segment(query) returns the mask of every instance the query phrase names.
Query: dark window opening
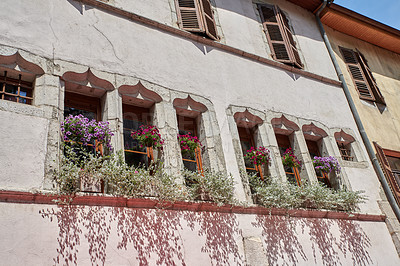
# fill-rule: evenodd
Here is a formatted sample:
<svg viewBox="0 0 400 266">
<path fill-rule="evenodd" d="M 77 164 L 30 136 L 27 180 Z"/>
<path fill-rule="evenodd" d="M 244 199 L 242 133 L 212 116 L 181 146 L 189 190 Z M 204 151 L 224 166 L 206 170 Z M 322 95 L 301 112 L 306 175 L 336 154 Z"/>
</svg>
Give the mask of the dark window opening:
<svg viewBox="0 0 400 266">
<path fill-rule="evenodd" d="M 252 148 L 250 147 L 255 147 L 256 149 L 256 143 L 254 139 L 254 129 L 246 128 L 242 127 L 238 127 L 238 129 L 239 137 L 243 155 L 244 156 L 248 153 L 246 152 Z M 255 165 L 252 161 L 246 160 L 245 159 L 245 164 L 246 172 L 250 174 L 256 174 L 262 179 L 264 179 L 262 169 L 260 165 Z"/>
<path fill-rule="evenodd" d="M 138 167 L 143 167 L 147 168 L 151 160 L 151 152 L 148 147 L 140 147 L 139 141 L 131 137 L 132 132 L 139 130 L 140 126 L 144 125 L 148 125 L 151 120 L 151 114 L 149 109 L 125 104 L 123 104 L 123 124 L 124 146 L 125 160 L 128 165 Z"/>
<path fill-rule="evenodd" d="M 297 167 L 293 167 L 287 166 L 284 165 L 284 168 L 287 179 L 290 183 L 295 184 L 299 186 L 301 185 L 301 181 L 299 173 L 299 169 Z M 289 136 L 280 134 L 275 134 L 277 141 L 281 157 L 283 157 L 283 156 L 287 149 L 292 148 L 291 145 L 290 141 Z"/>
<path fill-rule="evenodd" d="M 201 148 L 199 146 L 194 153 L 195 154 L 183 153 L 182 154 L 182 158 L 185 169 L 189 170 L 190 171 L 197 172 L 195 171 L 202 173 L 203 171 L 201 152 Z M 179 135 L 185 135 L 189 133 L 192 137 L 193 136 L 199 137 L 198 132 L 196 118 L 189 117 L 178 115 L 177 115 Z"/>
<path fill-rule="evenodd" d="M 311 159 L 314 159 L 315 156 L 320 157 L 321 157 L 321 153 L 317 142 L 316 141 L 308 140 L 306 138 L 306 142 L 307 146 Z M 318 181 L 323 184 L 330 188 L 332 188 L 332 186 L 329 179 L 328 174 L 323 172 L 319 171 L 316 170 L 316 173 Z"/>
<path fill-rule="evenodd" d="M 0 76 L 0 99 L 5 100 L 31 105 L 33 98 L 33 85 L 31 82 L 23 81 L 21 73 L 18 76 L 18 80 L 7 76 L 7 71 L 4 71 L 4 76 Z"/>
</svg>

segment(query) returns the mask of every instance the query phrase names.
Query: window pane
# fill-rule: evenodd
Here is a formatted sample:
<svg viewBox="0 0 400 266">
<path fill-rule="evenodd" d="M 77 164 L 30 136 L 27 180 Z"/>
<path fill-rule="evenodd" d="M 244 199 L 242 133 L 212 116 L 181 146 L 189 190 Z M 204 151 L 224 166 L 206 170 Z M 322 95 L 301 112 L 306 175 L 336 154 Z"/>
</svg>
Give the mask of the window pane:
<svg viewBox="0 0 400 266">
<path fill-rule="evenodd" d="M 387 156 L 388 161 L 390 166 L 392 170 L 396 170 L 400 171 L 400 158 L 395 157 Z"/>
<path fill-rule="evenodd" d="M 18 92 L 18 87 L 13 85 L 7 84 L 6 84 L 5 88 L 5 92 L 15 94 L 19 93 Z"/>
<path fill-rule="evenodd" d="M 85 117 L 89 119 L 89 120 L 96 119 L 96 114 L 93 112 L 79 109 L 71 107 L 65 107 L 64 112 L 64 116 L 65 118 L 72 114 L 74 116 L 81 114 Z"/>
<path fill-rule="evenodd" d="M 197 171 L 197 163 L 195 162 L 184 160 L 183 161 L 184 166 L 187 170 L 195 172 Z"/>
<path fill-rule="evenodd" d="M 17 97 L 16 96 L 4 95 L 4 99 L 7 100 L 15 102 L 17 102 Z"/>
<path fill-rule="evenodd" d="M 136 121 L 124 119 L 123 126 L 124 124 L 124 130 L 123 128 L 124 136 L 124 149 L 127 150 L 139 151 L 146 152 L 146 148 L 140 148 L 139 141 L 132 138 L 131 135 L 133 131 L 137 131 L 142 124 L 143 126 L 143 123 Z"/>
<path fill-rule="evenodd" d="M 147 167 L 148 165 L 147 155 L 133 152 L 125 151 L 125 161 L 128 165 L 138 167 Z"/>
</svg>

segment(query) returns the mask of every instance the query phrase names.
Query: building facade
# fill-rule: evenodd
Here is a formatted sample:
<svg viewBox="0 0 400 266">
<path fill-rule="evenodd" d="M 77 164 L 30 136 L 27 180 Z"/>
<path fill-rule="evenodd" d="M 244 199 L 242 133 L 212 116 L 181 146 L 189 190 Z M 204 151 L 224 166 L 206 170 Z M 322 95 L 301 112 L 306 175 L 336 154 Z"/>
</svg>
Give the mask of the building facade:
<svg viewBox="0 0 400 266">
<path fill-rule="evenodd" d="M 321 17 L 331 44 L 355 105 L 359 114 L 369 139 L 373 144 L 375 152 L 398 207 L 400 203 L 399 190 L 399 131 L 399 112 L 397 104 L 399 97 L 398 89 L 400 85 L 399 75 L 400 35 L 399 31 L 339 6 L 332 4 Z M 390 231 L 395 243 L 398 243 L 399 225 L 398 219 L 394 216 L 387 202 L 383 200 L 380 207 L 387 212 L 388 217 L 387 221 Z"/>
<path fill-rule="evenodd" d="M 0 131 L 3 143 L 0 153 L 2 201 L 1 205 L 2 245 L 11 247 L 0 252 L 6 264 L 173 264 L 251 264 L 374 264 L 397 265 L 399 258 L 387 227 L 382 221 L 379 203 L 383 200 L 380 185 L 366 151 L 312 11 L 295 1 L 207 0 L 102 1 L 92 0 L 49 0 L 38 3 L 23 1 L 6 1 L 1 11 L 0 60 L 0 73 L 3 89 L 0 94 Z M 271 165 L 263 173 L 288 183 L 288 176 L 281 159 L 281 150 L 291 147 L 304 164 L 291 175 L 298 182 L 327 182 L 335 190 L 364 190 L 369 199 L 359 207 L 360 218 L 317 217 L 310 214 L 286 216 L 239 212 L 221 213 L 220 208 L 209 212 L 192 212 L 188 208 L 181 210 L 157 210 L 142 207 L 120 208 L 113 204 L 99 207 L 89 201 L 78 206 L 56 206 L 44 199 L 41 205 L 34 196 L 31 205 L 26 204 L 28 195 L 55 191 L 52 175 L 59 165 L 61 138 L 60 124 L 66 115 L 80 109 L 97 120 L 108 121 L 113 132 L 112 144 L 115 149 L 128 151 L 125 129 L 130 130 L 126 122 L 132 113 L 158 127 L 165 140 L 164 152 L 160 156 L 168 173 L 179 176 L 185 164 L 176 137 L 179 131 L 193 131 L 202 142 L 201 159 L 204 168 L 233 175 L 235 183 L 235 199 L 253 205 L 247 177 L 241 170 L 246 168 L 242 150 L 246 145 L 267 147 L 271 152 Z M 386 103 L 393 102 L 393 110 L 372 115 L 381 116 L 396 117 L 395 94 L 390 91 L 399 79 L 395 77 L 397 55 L 359 42 L 362 52 L 379 51 L 388 59 L 391 76 L 385 76 L 376 83 L 388 84 L 387 91 L 381 91 Z M 342 167 L 341 175 L 318 176 L 311 161 L 314 156 L 335 156 Z M 23 204 L 5 202 L 12 193 L 24 196 Z M 381 142 L 382 147 L 400 151 L 393 141 Z M 331 30 L 332 35 L 340 42 L 342 35 Z M 356 49 L 344 38 L 343 45 L 350 49 Z M 319 7 L 319 1 L 308 1 L 311 6 Z M 369 128 L 373 137 L 375 127 L 373 123 Z M 44 245 L 35 248 L 37 240 Z M 370 58 L 372 75 L 375 71 Z"/>
</svg>

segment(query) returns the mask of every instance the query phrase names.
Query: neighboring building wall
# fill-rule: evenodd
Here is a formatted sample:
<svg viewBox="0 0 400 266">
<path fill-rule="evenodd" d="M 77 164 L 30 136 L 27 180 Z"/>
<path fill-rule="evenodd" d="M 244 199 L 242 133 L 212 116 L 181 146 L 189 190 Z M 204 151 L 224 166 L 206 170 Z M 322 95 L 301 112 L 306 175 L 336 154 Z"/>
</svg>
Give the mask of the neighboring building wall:
<svg viewBox="0 0 400 266">
<path fill-rule="evenodd" d="M 326 26 L 326 31 L 344 75 L 346 82 L 350 89 L 350 92 L 363 122 L 365 129 L 370 140 L 378 142 L 383 148 L 400 151 L 400 108 L 399 104 L 400 100 L 400 55 L 395 53 L 370 44 L 366 42 L 341 33 Z M 338 46 L 354 50 L 358 49 L 363 54 L 366 59 L 379 88 L 386 102 L 386 106 L 363 100 L 360 99 L 356 90 L 349 72 L 346 67 Z"/>
<path fill-rule="evenodd" d="M 400 55 L 370 44 L 366 42 L 347 35 L 343 34 L 328 27 L 325 27 L 328 36 L 333 48 L 354 102 L 370 141 L 376 142 L 383 148 L 400 152 L 400 108 L 399 104 L 400 100 Z M 339 46 L 361 52 L 367 61 L 370 69 L 379 89 L 385 100 L 386 105 L 360 99 L 350 74 L 343 59 Z M 382 200 L 378 202 L 382 210 L 388 217 L 386 221 L 390 233 L 396 246 L 397 250 L 400 255 L 400 224 L 398 220 L 395 216 L 382 190 Z M 382 167 L 395 198 L 398 197 L 398 191 L 394 177 L 388 177 L 388 170 Z M 382 163 L 381 158 L 378 157 Z"/>
</svg>

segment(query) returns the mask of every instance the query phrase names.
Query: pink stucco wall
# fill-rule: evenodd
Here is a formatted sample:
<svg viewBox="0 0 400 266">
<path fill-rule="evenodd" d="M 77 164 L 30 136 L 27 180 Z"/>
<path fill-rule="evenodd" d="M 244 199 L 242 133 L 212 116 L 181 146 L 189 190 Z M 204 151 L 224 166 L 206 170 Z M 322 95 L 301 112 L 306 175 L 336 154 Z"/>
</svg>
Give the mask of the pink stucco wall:
<svg viewBox="0 0 400 266">
<path fill-rule="evenodd" d="M 0 258 L 0 265 L 92 265 L 247 265 L 286 265 L 400 265 L 398 258 L 384 222 L 358 221 L 335 219 L 305 218 L 270 215 L 186 211 L 174 210 L 115 207 L 4 203 L 0 203 Z"/>
</svg>

